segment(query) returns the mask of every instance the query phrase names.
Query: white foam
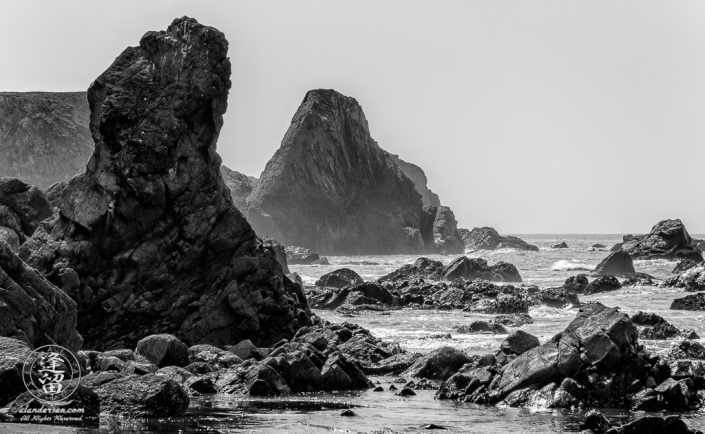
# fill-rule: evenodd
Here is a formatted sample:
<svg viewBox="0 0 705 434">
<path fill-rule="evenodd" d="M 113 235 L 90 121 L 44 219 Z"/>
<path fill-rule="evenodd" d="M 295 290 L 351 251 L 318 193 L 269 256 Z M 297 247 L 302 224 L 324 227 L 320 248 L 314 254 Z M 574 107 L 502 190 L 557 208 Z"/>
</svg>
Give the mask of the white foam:
<svg viewBox="0 0 705 434">
<path fill-rule="evenodd" d="M 554 271 L 574 271 L 578 270 L 585 271 L 593 271 L 595 268 L 595 266 L 586 263 L 582 261 L 574 260 L 560 260 L 557 262 L 550 268 Z"/>
<path fill-rule="evenodd" d="M 304 275 L 300 275 L 301 278 L 304 285 L 314 285 L 318 278 Z"/>
</svg>

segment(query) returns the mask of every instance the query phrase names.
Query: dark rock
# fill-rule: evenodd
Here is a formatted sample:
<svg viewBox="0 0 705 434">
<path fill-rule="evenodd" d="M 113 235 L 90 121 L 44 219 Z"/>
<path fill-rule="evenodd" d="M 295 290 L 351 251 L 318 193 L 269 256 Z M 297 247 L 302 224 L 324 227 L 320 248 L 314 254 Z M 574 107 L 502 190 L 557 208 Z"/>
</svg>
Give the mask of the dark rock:
<svg viewBox="0 0 705 434">
<path fill-rule="evenodd" d="M 398 155 L 389 154 L 389 156 L 399 167 L 414 183 L 416 190 L 421 196 L 423 206 L 435 206 L 437 207 L 441 205 L 438 195 L 432 192 L 427 186 L 427 178 L 423 170 L 418 166 L 400 159 Z"/>
<path fill-rule="evenodd" d="M 78 304 L 80 322 L 77 327 L 91 348 L 131 347 L 142 337 L 157 333 L 173 333 L 189 344 L 206 343 L 221 345 L 246 338 L 265 341 L 291 336 L 307 315 L 291 296 L 280 266 L 271 250 L 258 245 L 255 233 L 233 203 L 220 172 L 221 161 L 215 150 L 231 83 L 227 41 L 222 33 L 186 17 L 175 20 L 165 32 L 147 32 L 136 47 L 128 47 L 89 88 L 88 96 L 95 149 L 83 173 L 71 179 L 54 205 L 60 210 L 44 222 L 21 248 L 19 256 L 53 281 L 51 273 L 59 266 L 73 270 L 80 279 L 80 289 L 70 294 Z"/>
<path fill-rule="evenodd" d="M 634 268 L 632 259 L 628 253 L 624 251 L 617 252 L 613 252 L 600 262 L 595 269 L 594 273 L 597 275 L 622 275 L 636 272 Z"/>
<path fill-rule="evenodd" d="M 692 239 L 680 220 L 676 219 L 674 220 L 663 220 L 656 224 L 648 235 L 638 236 L 623 243 L 621 249 L 628 253 L 632 259 L 690 259 L 696 262 L 703 262 L 703 258 L 700 249 L 692 245 Z"/>
<path fill-rule="evenodd" d="M 429 430 L 436 430 L 436 429 L 440 430 L 444 430 L 447 429 L 443 427 L 438 425 L 433 424 L 429 424 L 429 425 L 424 426 L 424 429 Z"/>
<path fill-rule="evenodd" d="M 705 293 L 696 293 L 680 298 L 675 299 L 671 304 L 670 309 L 677 310 L 685 310 L 698 311 L 705 310 Z"/>
<path fill-rule="evenodd" d="M 395 391 L 399 389 L 393 384 L 392 384 L 391 384 L 388 389 L 390 391 Z"/>
<path fill-rule="evenodd" d="M 529 251 L 539 251 L 538 247 L 527 243 L 517 237 L 509 236 L 500 236 L 494 228 L 486 227 L 474 228 L 470 231 L 463 229 L 458 230 L 465 244 L 465 248 L 469 250 L 492 250 L 506 248 Z"/>
<path fill-rule="evenodd" d="M 340 413 L 341 416 L 348 417 L 353 417 L 358 415 L 353 411 L 350 409 L 346 409 Z"/>
<path fill-rule="evenodd" d="M 637 273 L 628 274 L 623 276 L 622 286 L 625 287 L 652 286 L 659 285 L 660 281 L 652 276 L 646 273 L 637 272 Z"/>
<path fill-rule="evenodd" d="M 243 360 L 254 358 L 259 360 L 261 357 L 259 350 L 251 341 L 246 339 L 241 341 L 236 345 L 231 347 L 227 347 L 228 351 Z"/>
<path fill-rule="evenodd" d="M 424 279 L 439 280 L 444 269 L 443 263 L 439 261 L 435 261 L 424 257 L 420 257 L 412 264 L 407 264 L 395 271 L 378 279 L 378 282 L 382 282 L 404 280 L 408 280 L 420 278 Z"/>
<path fill-rule="evenodd" d="M 10 338 L 0 336 L 0 367 L 0 407 L 3 407 L 22 393 L 26 391 L 22 375 L 23 365 L 32 350 L 25 342 Z"/>
<path fill-rule="evenodd" d="M 325 257 L 320 257 L 320 258 L 312 262 L 311 261 L 311 265 L 330 265 L 329 260 Z"/>
<path fill-rule="evenodd" d="M 451 254 L 462 254 L 465 250 L 465 245 L 457 229 L 457 222 L 452 211 L 449 207 L 441 206 L 424 206 L 421 221 L 420 231 L 426 252 L 432 253 Z"/>
<path fill-rule="evenodd" d="M 685 340 L 675 342 L 669 354 L 669 356 L 675 359 L 694 359 L 705 360 L 705 346 L 698 342 L 697 341 L 685 339 Z"/>
<path fill-rule="evenodd" d="M 445 380 L 457 372 L 463 365 L 472 361 L 468 355 L 457 349 L 450 347 L 442 347 L 424 355 L 415 361 L 413 365 L 403 372 L 402 376 L 406 378 L 416 377 L 437 380 Z"/>
<path fill-rule="evenodd" d="M 399 353 L 383 359 L 375 363 L 368 365 L 362 365 L 363 372 L 368 375 L 385 375 L 398 374 L 408 369 L 422 356 L 417 353 Z"/>
<path fill-rule="evenodd" d="M 598 243 L 597 244 L 593 244 L 591 248 L 598 249 L 606 248 L 606 246 Z"/>
<path fill-rule="evenodd" d="M 474 321 L 468 325 L 464 325 L 455 329 L 459 333 L 467 334 L 476 333 L 485 333 L 502 334 L 506 334 L 510 333 L 500 324 L 496 323 L 491 323 L 487 321 Z"/>
<path fill-rule="evenodd" d="M 501 351 L 507 354 L 513 354 L 520 355 L 533 348 L 538 347 L 540 343 L 538 338 L 521 330 L 516 330 L 510 334 L 502 343 L 500 347 Z"/>
<path fill-rule="evenodd" d="M 145 337 L 138 342 L 135 352 L 136 360 L 143 360 L 147 362 L 155 364 L 159 367 L 174 366 L 182 367 L 189 364 L 189 352 L 188 347 L 174 336 L 169 334 L 160 334 Z"/>
<path fill-rule="evenodd" d="M 320 259 L 320 255 L 317 253 L 302 247 L 290 246 L 285 248 L 286 256 L 287 260 L 289 264 L 310 264 Z"/>
<path fill-rule="evenodd" d="M 594 409 L 586 413 L 585 420 L 584 422 L 580 424 L 580 430 L 591 430 L 595 434 L 603 434 L 608 431 L 611 427 L 610 423 L 598 410 Z"/>
<path fill-rule="evenodd" d="M 0 178 L 0 226 L 8 233 L 8 237 L 15 236 L 21 245 L 27 238 L 31 237 L 41 221 L 52 215 L 52 208 L 44 193 L 36 187 L 14 178 Z"/>
<path fill-rule="evenodd" d="M 270 237 L 262 236 L 260 239 L 261 244 L 266 248 L 270 248 L 275 254 L 277 260 L 282 268 L 282 272 L 287 275 L 291 272 L 288 267 L 287 256 L 284 246 L 275 239 Z"/>
<path fill-rule="evenodd" d="M 475 258 L 471 259 L 465 256 L 461 256 L 453 261 L 445 267 L 442 273 L 442 279 L 450 281 L 461 278 L 469 280 L 482 279 L 494 281 L 511 282 L 522 282 L 521 277 L 516 267 L 511 264 L 503 262 L 499 262 L 489 267 L 483 258 Z"/>
<path fill-rule="evenodd" d="M 357 292 L 363 295 L 368 298 L 376 301 L 383 304 L 392 305 L 393 303 L 393 297 L 389 290 L 380 284 L 369 282 L 356 284 L 349 290 L 352 292 Z"/>
<path fill-rule="evenodd" d="M 0 96 L 0 164 L 3 176 L 16 177 L 44 189 L 57 182 L 67 180 L 76 174 L 82 172 L 86 161 L 91 155 L 93 144 L 88 126 L 89 110 L 85 92 L 3 92 Z"/>
<path fill-rule="evenodd" d="M 412 253 L 421 251 L 423 244 L 419 230 L 422 201 L 413 182 L 371 137 L 365 116 L 358 102 L 333 90 L 316 89 L 308 92 L 296 113 L 280 147 L 266 166 L 258 183 L 248 201 L 251 206 L 248 217 L 258 233 L 274 236 L 285 244 L 306 246 L 324 254 L 367 254 Z M 269 233 L 270 227 L 262 226 L 251 218 L 253 207 L 271 216 L 276 233 Z"/>
<path fill-rule="evenodd" d="M 342 268 L 325 274 L 318 279 L 315 283 L 316 286 L 323 287 L 329 287 L 342 288 L 349 285 L 358 285 L 364 282 L 362 278 L 353 270 L 346 268 Z"/>
<path fill-rule="evenodd" d="M 701 264 L 688 269 L 675 276 L 669 278 L 664 282 L 664 286 L 669 287 L 674 287 L 683 288 L 687 291 L 701 291 L 705 290 L 705 264 Z"/>
<path fill-rule="evenodd" d="M 242 359 L 231 352 L 206 344 L 200 344 L 188 348 L 188 360 L 190 364 L 205 363 L 209 366 L 221 368 L 228 368 L 233 365 L 242 363 Z M 189 365 L 184 368 L 189 370 Z M 203 372 L 193 372 L 196 373 L 205 373 Z M 210 368 L 207 372 L 211 372 Z"/>
<path fill-rule="evenodd" d="M 407 387 L 403 387 L 401 391 L 395 394 L 395 395 L 405 397 L 412 396 L 416 396 L 416 393 L 411 389 Z"/>
<path fill-rule="evenodd" d="M 532 295 L 534 305 L 543 305 L 559 309 L 580 307 L 581 304 L 577 295 L 564 290 L 561 288 L 545 288 L 547 289 L 540 290 Z"/>
<path fill-rule="evenodd" d="M 0 241 L 0 336 L 12 337 L 26 342 L 35 347 L 51 344 L 56 344 L 76 352 L 82 345 L 82 338 L 77 331 L 77 307 L 75 302 L 63 291 L 51 283 L 26 264 L 13 252 L 8 244 Z"/>
<path fill-rule="evenodd" d="M 312 309 L 319 309 L 334 310 L 341 306 L 346 300 L 351 291 L 348 287 L 336 290 L 329 290 L 325 292 L 316 294 L 308 293 L 308 300 L 309 304 Z"/>
<path fill-rule="evenodd" d="M 330 356 L 321 370 L 322 380 L 322 385 L 325 390 L 340 390 L 363 389 L 373 387 L 371 382 L 357 366 L 357 365 L 340 353 Z"/>
<path fill-rule="evenodd" d="M 278 372 L 274 369 L 266 364 L 250 360 L 246 362 L 232 367 L 224 371 L 221 371 L 215 379 L 215 387 L 218 393 L 233 394 L 255 396 L 270 396 L 287 395 L 292 391 Z"/>
<path fill-rule="evenodd" d="M 563 241 L 562 241 L 552 245 L 551 248 L 555 249 L 568 248 L 568 245 Z"/>
<path fill-rule="evenodd" d="M 687 270 L 697 266 L 699 265 L 699 263 L 691 259 L 683 259 L 678 262 L 678 263 L 671 272 L 671 274 L 679 274 Z"/>
<path fill-rule="evenodd" d="M 583 294 L 589 283 L 588 280 L 587 275 L 583 274 L 577 274 L 579 275 L 569 277 L 565 282 L 563 287 L 566 291 L 572 293 Z"/>
<path fill-rule="evenodd" d="M 698 431 L 690 430 L 685 423 L 677 416 L 668 416 L 664 418 L 657 416 L 644 416 L 633 421 L 620 426 L 621 427 L 614 427 L 607 431 L 606 434 L 660 434 L 664 433 L 673 434 L 695 434 L 700 432 Z"/>
<path fill-rule="evenodd" d="M 601 276 L 589 283 L 584 292 L 585 295 L 589 295 L 602 292 L 612 291 L 621 288 L 622 285 L 620 283 L 614 276 L 610 275 L 604 275 L 606 276 Z"/>
<path fill-rule="evenodd" d="M 633 323 L 637 325 L 639 330 L 639 336 L 641 339 L 662 340 L 674 338 L 681 333 L 677 328 L 669 323 L 662 317 L 653 313 L 649 313 L 640 311 L 631 317 Z"/>
<path fill-rule="evenodd" d="M 177 417 L 185 413 L 189 403 L 188 393 L 181 385 L 165 376 L 153 374 L 147 374 L 142 376 L 132 375 L 116 379 L 95 389 L 100 399 L 100 405 L 101 413 L 119 415 L 123 417 L 142 418 Z"/>
<path fill-rule="evenodd" d="M 66 399 L 56 403 L 52 403 L 52 407 L 59 411 L 64 410 L 66 419 L 77 416 L 75 415 L 80 415 L 82 420 L 79 422 L 53 422 L 59 424 L 92 424 L 98 422 L 98 417 L 101 411 L 100 399 L 97 393 L 90 389 L 84 386 L 79 384 L 71 396 Z M 37 399 L 28 392 L 24 392 L 15 399 L 8 407 L 8 413 L 16 417 L 20 417 L 27 413 L 27 409 L 39 409 L 48 407 L 46 403 Z M 82 409 L 82 413 L 68 413 L 74 409 Z"/>
<path fill-rule="evenodd" d="M 373 389 L 373 392 L 383 392 L 384 390 L 385 389 L 381 386 L 378 386 Z"/>
</svg>

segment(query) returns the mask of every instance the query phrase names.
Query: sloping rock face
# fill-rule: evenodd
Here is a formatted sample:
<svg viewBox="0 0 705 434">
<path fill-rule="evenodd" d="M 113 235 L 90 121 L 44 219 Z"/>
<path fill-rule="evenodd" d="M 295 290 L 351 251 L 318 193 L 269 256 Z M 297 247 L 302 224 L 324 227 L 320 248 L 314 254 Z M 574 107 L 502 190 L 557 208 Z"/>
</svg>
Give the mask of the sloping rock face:
<svg viewBox="0 0 705 434">
<path fill-rule="evenodd" d="M 82 346 L 82 339 L 76 330 L 77 318 L 76 303 L 65 293 L 25 264 L 10 248 L 8 244 L 0 241 L 0 336 L 18 339 L 36 347 L 55 343 L 76 352 Z"/>
<path fill-rule="evenodd" d="M 663 220 L 656 224 L 648 235 L 635 236 L 631 238 L 624 237 L 625 242 L 612 248 L 612 251 L 622 250 L 628 253 L 632 259 L 689 259 L 699 262 L 703 262 L 703 257 L 699 248 L 692 243 L 692 239 L 683 224 L 678 218 L 674 220 Z"/>
<path fill-rule="evenodd" d="M 238 209 L 242 211 L 247 208 L 247 197 L 251 194 L 254 185 L 251 178 L 241 173 L 234 171 L 223 165 L 221 165 L 220 169 L 224 182 L 230 191 L 233 202 Z"/>
<path fill-rule="evenodd" d="M 417 191 L 422 197 L 422 202 L 424 206 L 431 206 L 440 207 L 441 205 L 440 199 L 438 195 L 428 188 L 427 183 L 428 181 L 425 173 L 422 168 L 412 163 L 407 162 L 403 160 L 396 155 L 389 154 L 390 157 L 413 182 Z"/>
<path fill-rule="evenodd" d="M 93 143 L 88 126 L 89 120 L 89 109 L 85 92 L 54 93 L 50 92 L 1 92 L 0 97 L 0 176 L 20 178 L 26 182 L 44 189 L 57 182 L 66 181 L 76 174 L 82 172 L 93 148 Z"/>
<path fill-rule="evenodd" d="M 70 180 L 55 202 L 59 211 L 46 221 L 21 248 L 21 257 L 52 280 L 61 283 L 62 272 L 76 272 L 81 281 L 64 289 L 79 304 L 79 329 L 92 348 L 131 347 L 144 335 L 170 333 L 189 343 L 232 344 L 246 338 L 266 341 L 292 335 L 307 315 L 295 297 L 296 286 L 284 276 L 273 250 L 258 244 L 254 231 L 236 208 L 220 173 L 221 160 L 215 149 L 230 86 L 230 62 L 227 56 L 228 42 L 221 32 L 186 17 L 174 20 L 166 31 L 145 33 L 137 47 L 128 47 L 87 90 L 91 113 L 90 126 L 96 146 L 84 172 Z"/>
<path fill-rule="evenodd" d="M 39 188 L 27 184 L 19 179 L 9 178 L 0 178 L 0 230 L 11 232 L 21 245 L 27 238 L 31 237 L 41 221 L 51 216 L 53 212 L 50 204 L 44 193 Z"/>
<path fill-rule="evenodd" d="M 279 149 L 268 163 L 249 200 L 248 219 L 259 234 L 273 236 L 286 245 L 304 246 L 324 254 L 369 254 L 412 253 L 418 251 L 420 235 L 418 231 L 422 202 L 413 182 L 371 137 L 365 115 L 356 100 L 334 91 L 321 89 L 308 92 L 292 121 Z M 273 230 L 270 219 L 277 233 L 269 233 Z"/>
<path fill-rule="evenodd" d="M 453 254 L 464 253 L 465 249 L 464 243 L 458 231 L 454 213 L 449 207 L 439 206 L 427 206 L 423 208 L 423 214 L 421 220 L 421 234 L 426 251 L 431 253 L 436 252 L 444 254 Z"/>
<path fill-rule="evenodd" d="M 488 227 L 481 227 L 470 230 L 464 229 L 457 229 L 465 245 L 465 248 L 469 250 L 494 250 L 503 248 L 507 248 L 530 251 L 539 251 L 538 247 L 527 243 L 517 237 L 511 236 L 501 236 L 495 229 Z"/>
<path fill-rule="evenodd" d="M 619 251 L 617 252 L 613 252 L 600 262 L 597 266 L 594 273 L 597 275 L 619 275 L 635 273 L 633 262 L 629 254 L 623 251 Z"/>
</svg>

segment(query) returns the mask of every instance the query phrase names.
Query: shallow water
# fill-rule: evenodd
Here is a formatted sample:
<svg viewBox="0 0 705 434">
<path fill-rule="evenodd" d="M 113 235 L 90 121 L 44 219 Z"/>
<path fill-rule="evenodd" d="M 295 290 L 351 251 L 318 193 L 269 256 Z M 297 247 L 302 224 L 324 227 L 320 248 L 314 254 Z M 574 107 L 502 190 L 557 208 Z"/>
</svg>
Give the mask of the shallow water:
<svg viewBox="0 0 705 434">
<path fill-rule="evenodd" d="M 244 432 L 270 433 L 355 432 L 405 432 L 424 431 L 423 427 L 431 423 L 445 427 L 451 432 L 493 433 L 522 432 L 576 432 L 585 413 L 562 410 L 502 409 L 433 399 L 434 391 L 417 391 L 417 396 L 403 399 L 386 390 L 393 379 L 389 377 L 370 377 L 384 385 L 385 392 L 366 391 L 346 394 L 303 394 L 276 400 L 245 400 L 225 395 L 215 395 L 192 401 L 187 416 L 173 420 L 152 420 L 128 423 L 104 420 L 99 428 L 77 430 L 84 433 L 137 432 L 225 433 Z M 406 349 L 423 353 L 448 344 L 471 353 L 486 353 L 497 349 L 504 335 L 463 335 L 454 332 L 454 327 L 478 319 L 489 319 L 492 315 L 472 314 L 456 311 L 402 310 L 382 314 L 375 312 L 350 317 L 326 311 L 317 311 L 321 317 L 337 322 L 350 321 L 370 329 L 375 336 L 397 341 Z M 621 240 L 621 235 L 517 235 L 522 239 L 541 248 L 540 252 L 522 252 L 507 250 L 469 254 L 470 257 L 483 257 L 490 262 L 505 261 L 516 265 L 525 282 L 543 287 L 562 285 L 566 278 L 594 268 L 609 252 L 610 247 Z M 679 328 L 694 328 L 699 335 L 705 336 L 705 314 L 701 312 L 671 311 L 669 307 L 673 299 L 686 294 L 681 290 L 647 287 L 621 289 L 613 292 L 580 297 L 581 301 L 597 300 L 609 306 L 617 306 L 629 314 L 642 310 L 657 313 Z M 293 265 L 288 268 L 297 273 L 310 285 L 321 275 L 344 266 L 355 270 L 366 280 L 373 280 L 417 259 L 417 256 L 384 256 L 329 257 L 330 266 Z M 522 328 L 544 342 L 563 329 L 574 318 L 576 311 L 542 307 L 529 311 L 535 322 Z M 658 260 L 654 261 L 635 261 L 636 270 L 661 278 L 668 276 L 676 262 Z M 683 414 L 689 427 L 705 430 L 705 415 L 701 413 Z M 635 415 L 628 412 L 611 410 L 604 413 L 613 421 L 625 420 Z M 671 342 L 659 341 L 641 341 L 655 351 L 668 348 Z M 550 245 L 561 240 L 569 245 L 569 249 L 550 249 Z M 357 417 L 341 417 L 340 411 L 351 407 Z M 430 335 L 450 333 L 451 339 L 427 339 Z M 374 262 L 379 265 L 349 265 L 350 260 Z M 431 256 L 447 264 L 456 256 Z M 595 243 L 606 245 L 606 249 L 593 251 L 587 250 Z M 12 432 L 3 429 L 9 426 L 0 425 L 0 432 Z"/>
</svg>

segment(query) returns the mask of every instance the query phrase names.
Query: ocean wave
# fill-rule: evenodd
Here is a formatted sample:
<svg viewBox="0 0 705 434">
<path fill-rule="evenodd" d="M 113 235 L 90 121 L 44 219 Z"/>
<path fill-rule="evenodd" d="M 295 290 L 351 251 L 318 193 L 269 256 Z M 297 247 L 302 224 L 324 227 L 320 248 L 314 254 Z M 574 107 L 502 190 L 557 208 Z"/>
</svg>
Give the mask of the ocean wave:
<svg viewBox="0 0 705 434">
<path fill-rule="evenodd" d="M 574 260 L 560 260 L 553 264 L 551 268 L 554 271 L 593 271 L 596 266 L 588 264 L 582 261 Z"/>
<path fill-rule="evenodd" d="M 298 275 L 300 276 L 304 285 L 314 285 L 318 278 L 304 275 Z"/>
</svg>

